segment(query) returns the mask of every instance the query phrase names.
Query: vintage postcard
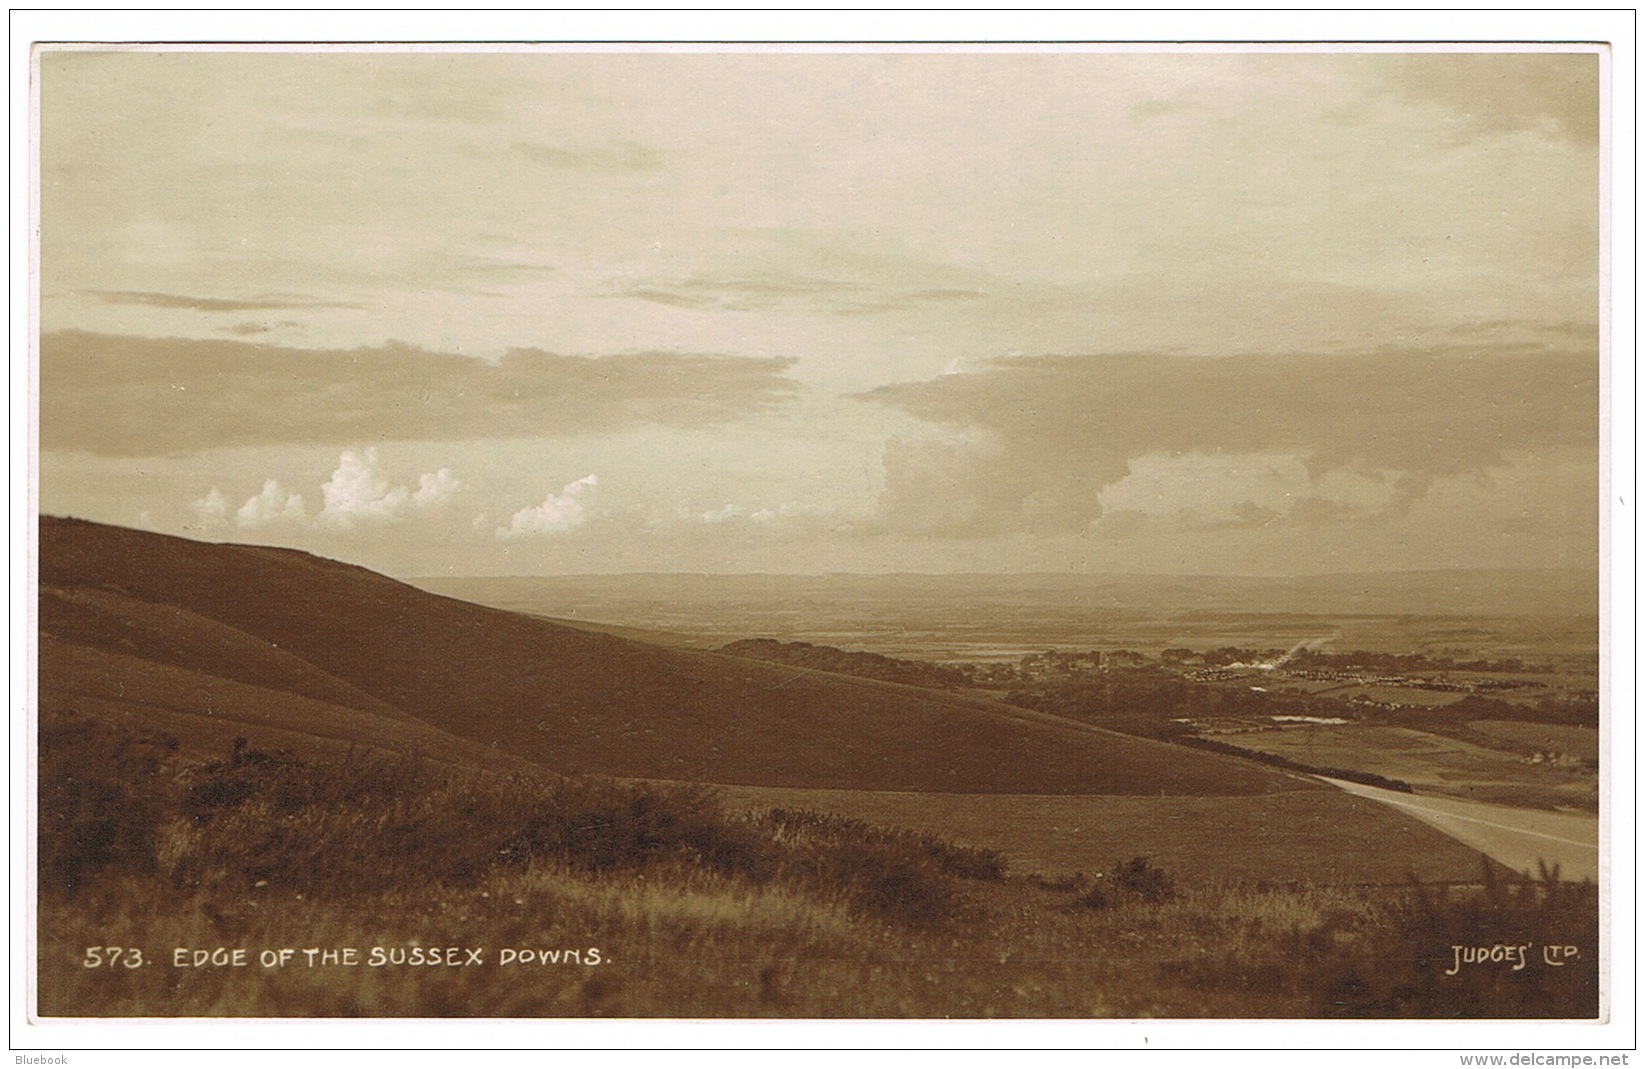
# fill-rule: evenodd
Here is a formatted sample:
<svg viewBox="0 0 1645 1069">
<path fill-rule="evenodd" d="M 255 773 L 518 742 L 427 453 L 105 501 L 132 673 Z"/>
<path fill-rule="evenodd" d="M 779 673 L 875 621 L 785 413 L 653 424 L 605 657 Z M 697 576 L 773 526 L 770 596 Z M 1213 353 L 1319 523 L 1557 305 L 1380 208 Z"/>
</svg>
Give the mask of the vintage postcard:
<svg viewBox="0 0 1645 1069">
<path fill-rule="evenodd" d="M 29 996 L 34 1023 L 255 1018 L 1218 1021 L 1501 1021 L 1588 1028 L 1613 1018 L 1611 847 L 1601 825 L 1629 755 L 1607 743 L 1608 679 L 1631 655 L 1604 652 L 1605 524 L 1607 349 L 1609 46 L 1578 40 L 1498 45 L 185 45 L 42 43 L 34 46 L 37 470 Z"/>
</svg>

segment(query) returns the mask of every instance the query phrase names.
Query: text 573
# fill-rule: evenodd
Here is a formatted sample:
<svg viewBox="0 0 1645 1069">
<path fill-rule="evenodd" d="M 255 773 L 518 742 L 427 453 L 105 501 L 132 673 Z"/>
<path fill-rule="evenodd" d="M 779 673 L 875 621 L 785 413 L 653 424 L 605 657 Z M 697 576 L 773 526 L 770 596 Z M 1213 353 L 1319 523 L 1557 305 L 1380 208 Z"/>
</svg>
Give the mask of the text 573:
<svg viewBox="0 0 1645 1069">
<path fill-rule="evenodd" d="M 107 968 L 123 968 L 134 969 L 142 967 L 148 962 L 140 949 L 115 946 L 87 946 L 82 963 L 85 969 Z"/>
</svg>

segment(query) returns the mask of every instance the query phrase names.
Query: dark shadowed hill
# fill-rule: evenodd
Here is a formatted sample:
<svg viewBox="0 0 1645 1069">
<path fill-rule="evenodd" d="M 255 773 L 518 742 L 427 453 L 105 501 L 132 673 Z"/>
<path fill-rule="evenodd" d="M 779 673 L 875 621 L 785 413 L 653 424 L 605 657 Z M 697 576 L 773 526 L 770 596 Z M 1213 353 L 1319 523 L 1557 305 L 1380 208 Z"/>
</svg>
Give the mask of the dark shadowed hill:
<svg viewBox="0 0 1645 1069">
<path fill-rule="evenodd" d="M 751 785 L 1034 794 L 1237 795 L 1309 788 L 1305 782 L 1234 760 L 1116 734 L 992 702 L 680 648 L 668 648 L 436 596 L 372 572 L 290 550 L 199 542 L 80 521 L 42 518 L 39 531 L 42 715 L 72 704 L 185 735 L 192 729 L 221 734 L 226 724 L 254 724 L 289 738 L 364 742 L 464 763 L 528 761 L 554 770 Z"/>
</svg>

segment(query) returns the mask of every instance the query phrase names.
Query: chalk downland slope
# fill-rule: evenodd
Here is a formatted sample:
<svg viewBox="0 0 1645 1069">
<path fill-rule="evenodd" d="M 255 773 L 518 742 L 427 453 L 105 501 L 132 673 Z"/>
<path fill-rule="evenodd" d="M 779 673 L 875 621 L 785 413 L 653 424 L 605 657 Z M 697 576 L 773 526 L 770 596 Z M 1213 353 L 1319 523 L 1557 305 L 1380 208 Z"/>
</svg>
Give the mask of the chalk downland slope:
<svg viewBox="0 0 1645 1069">
<path fill-rule="evenodd" d="M 980 699 L 651 644 L 433 595 L 364 569 L 284 549 L 200 542 L 75 520 L 42 518 L 40 525 L 40 685 L 42 716 L 70 706 L 211 744 L 251 726 L 298 748 L 365 744 L 483 768 L 526 762 L 551 771 L 745 785 L 965 793 L 1231 796 L 1314 789 L 1307 782 L 1240 761 L 1113 733 Z"/>
</svg>

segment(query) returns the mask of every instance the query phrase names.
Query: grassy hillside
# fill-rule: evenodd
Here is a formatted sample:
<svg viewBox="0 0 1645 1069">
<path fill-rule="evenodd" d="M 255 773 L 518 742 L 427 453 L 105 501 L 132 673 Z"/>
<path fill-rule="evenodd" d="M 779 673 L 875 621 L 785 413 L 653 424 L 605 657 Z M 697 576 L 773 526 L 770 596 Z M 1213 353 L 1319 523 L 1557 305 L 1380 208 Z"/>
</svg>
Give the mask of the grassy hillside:
<svg viewBox="0 0 1645 1069">
<path fill-rule="evenodd" d="M 738 814 L 701 789 L 476 772 L 361 756 L 311 763 L 237 743 L 211 761 L 183 756 L 175 740 L 67 715 L 48 724 L 42 735 L 38 1008 L 44 1016 L 901 1017 L 1592 1017 L 1597 1010 L 1598 908 L 1592 886 L 1532 882 L 1451 894 L 1424 888 L 1336 887 L 1200 880 L 1197 862 L 1170 871 L 1144 858 L 1114 858 L 1101 875 L 1014 876 L 994 851 L 957 847 L 932 836 L 789 808 Z M 1491 946 L 1506 932 L 1529 943 L 1574 948 L 1558 968 L 1533 956 L 1526 969 L 1471 965 L 1451 976 L 1452 944 Z"/>
<path fill-rule="evenodd" d="M 1124 736 L 998 703 L 690 650 L 667 648 L 439 597 L 365 570 L 288 550 L 204 543 L 78 521 L 42 518 L 40 529 L 41 631 L 46 644 L 89 649 L 217 678 L 450 735 L 564 773 L 775 786 L 1013 794 L 1248 795 L 1299 789 L 1300 781 L 1234 760 Z M 62 657 L 42 659 L 41 705 L 63 701 L 87 680 L 58 670 Z"/>
<path fill-rule="evenodd" d="M 181 749 L 194 754 L 221 753 L 236 737 L 247 736 L 264 748 L 289 750 L 306 755 L 333 757 L 355 748 L 417 755 L 456 767 L 507 770 L 533 767 L 505 751 L 445 733 L 418 721 L 365 711 L 119 653 L 47 639 L 40 650 L 44 724 L 71 712 L 130 729 L 166 732 L 178 738 Z"/>
</svg>

